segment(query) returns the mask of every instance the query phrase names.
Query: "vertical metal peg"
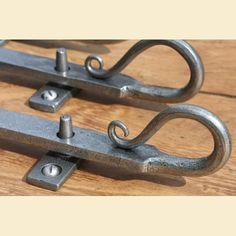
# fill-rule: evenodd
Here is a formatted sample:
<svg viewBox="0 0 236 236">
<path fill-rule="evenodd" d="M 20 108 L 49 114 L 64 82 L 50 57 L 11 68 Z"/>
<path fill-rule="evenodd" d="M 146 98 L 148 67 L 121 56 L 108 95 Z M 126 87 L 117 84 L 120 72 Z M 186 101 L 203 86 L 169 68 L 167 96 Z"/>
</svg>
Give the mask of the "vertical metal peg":
<svg viewBox="0 0 236 236">
<path fill-rule="evenodd" d="M 64 139 L 72 138 L 74 135 L 72 123 L 72 119 L 70 115 L 66 115 L 66 114 L 60 117 L 59 129 L 58 136 L 59 138 Z"/>
<path fill-rule="evenodd" d="M 64 73 L 68 71 L 69 69 L 67 58 L 67 52 L 65 48 L 59 48 L 58 50 L 57 48 L 56 55 L 56 63 L 55 70 L 59 72 Z"/>
</svg>

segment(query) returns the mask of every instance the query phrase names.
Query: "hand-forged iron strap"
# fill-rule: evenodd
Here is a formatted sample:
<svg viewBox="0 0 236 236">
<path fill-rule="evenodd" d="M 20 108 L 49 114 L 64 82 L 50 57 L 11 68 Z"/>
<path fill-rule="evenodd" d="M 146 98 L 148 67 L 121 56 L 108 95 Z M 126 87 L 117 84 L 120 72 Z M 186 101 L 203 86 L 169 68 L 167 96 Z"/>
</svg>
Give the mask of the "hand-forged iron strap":
<svg viewBox="0 0 236 236">
<path fill-rule="evenodd" d="M 111 68 L 108 70 L 103 70 L 103 62 L 102 58 L 96 55 L 90 55 L 85 61 L 85 67 L 90 75 L 96 78 L 106 78 L 111 77 L 120 72 L 137 56 L 144 51 L 153 46 L 158 45 L 164 45 L 170 47 L 175 50 L 184 58 L 188 65 L 191 73 L 190 79 L 188 83 L 185 87 L 178 89 L 167 88 L 154 86 L 143 85 L 139 85 L 135 87 L 128 87 L 129 92 L 133 93 L 133 96 L 149 100 L 160 102 L 174 103 L 175 102 L 182 102 L 187 100 L 194 96 L 200 89 L 203 83 L 204 77 L 204 68 L 200 58 L 196 51 L 186 42 L 182 40 L 141 40 L 128 50 L 124 56 Z M 95 60 L 99 63 L 99 69 L 92 68 L 92 61 Z"/>
<path fill-rule="evenodd" d="M 120 139 L 115 133 L 115 128 L 117 124 L 122 127 L 118 122 L 113 122 L 109 127 L 109 136 L 92 130 L 73 127 L 73 137 L 69 138 L 61 137 L 58 132 L 60 125 L 56 122 L 29 115 L 7 111 L 0 108 L 0 139 L 3 139 L 28 145 L 75 157 L 108 165 L 120 168 L 124 168 L 133 172 L 137 172 L 155 174 L 161 173 L 174 175 L 195 176 L 209 175 L 222 167 L 229 158 L 231 150 L 231 143 L 229 134 L 226 128 L 216 116 L 209 112 L 199 107 L 186 105 L 178 105 L 178 106 L 170 108 L 160 113 L 144 130 L 138 137 L 133 140 L 127 141 Z M 164 123 L 170 119 L 184 117 L 197 120 L 204 124 L 211 132 L 214 138 L 215 148 L 210 156 L 202 158 L 186 158 L 171 156 L 162 152 L 152 145 L 144 144 Z"/>
<path fill-rule="evenodd" d="M 215 172 L 223 166 L 229 158 L 231 151 L 231 140 L 230 135 L 226 127 L 218 117 L 212 113 L 200 107 L 192 105 L 188 105 L 177 105 L 160 112 L 145 128 L 137 137 L 131 140 L 126 140 L 119 137 L 116 133 L 115 128 L 118 127 L 122 129 L 126 137 L 129 133 L 127 126 L 120 121 L 112 121 L 108 127 L 108 134 L 112 142 L 117 146 L 124 149 L 132 149 L 144 143 L 148 140 L 166 123 L 170 120 L 177 118 L 187 118 L 195 120 L 204 125 L 212 134 L 214 141 L 214 149 L 209 156 L 200 158 L 184 158 L 171 156 L 165 153 L 161 159 L 151 158 L 150 163 L 153 161 L 152 165 L 154 169 L 166 173 L 175 174 L 173 175 L 197 176 L 209 174 Z"/>
</svg>

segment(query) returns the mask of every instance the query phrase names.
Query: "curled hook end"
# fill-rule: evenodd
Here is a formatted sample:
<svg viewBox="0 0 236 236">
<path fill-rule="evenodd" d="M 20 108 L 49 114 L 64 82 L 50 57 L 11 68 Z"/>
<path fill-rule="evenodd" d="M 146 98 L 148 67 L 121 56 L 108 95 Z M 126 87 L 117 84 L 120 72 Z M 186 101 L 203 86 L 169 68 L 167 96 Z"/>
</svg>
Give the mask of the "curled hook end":
<svg viewBox="0 0 236 236">
<path fill-rule="evenodd" d="M 101 76 L 103 73 L 104 62 L 102 58 L 100 56 L 96 55 L 92 54 L 94 55 L 90 55 L 86 58 L 85 63 L 85 68 L 90 75 L 95 77 L 97 78 L 101 78 Z M 92 64 L 93 60 L 94 61 L 98 63 L 98 68 L 94 68 Z"/>
<path fill-rule="evenodd" d="M 118 120 L 115 120 L 111 122 L 108 127 L 108 135 L 111 141 L 117 146 L 123 148 L 128 148 L 127 144 L 128 144 L 129 141 L 122 138 L 117 135 L 116 130 L 117 127 L 121 129 L 123 131 L 124 137 L 127 137 L 129 134 L 129 130 L 127 126 L 122 122 Z"/>
<path fill-rule="evenodd" d="M 129 130 L 127 126 L 122 122 L 118 120 L 115 120 L 111 122 L 108 127 L 108 133 L 112 133 L 113 136 L 115 134 L 117 137 L 116 131 L 116 127 L 120 128 L 123 132 L 125 137 L 127 137 L 129 134 Z"/>
</svg>

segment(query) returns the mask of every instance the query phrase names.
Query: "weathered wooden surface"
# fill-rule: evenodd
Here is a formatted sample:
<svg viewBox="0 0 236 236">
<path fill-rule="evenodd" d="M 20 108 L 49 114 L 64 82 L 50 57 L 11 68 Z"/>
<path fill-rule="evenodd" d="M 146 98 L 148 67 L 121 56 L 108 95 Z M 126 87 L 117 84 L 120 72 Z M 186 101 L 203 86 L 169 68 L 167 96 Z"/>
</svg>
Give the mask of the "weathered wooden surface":
<svg viewBox="0 0 236 236">
<path fill-rule="evenodd" d="M 33 150 L 29 147 L 24 147 L 14 144 L 1 141 L 0 148 L 0 195 L 236 195 L 236 154 L 234 148 L 230 160 L 225 167 L 213 175 L 199 178 L 190 178 L 159 176 L 143 176 L 131 174 L 123 171 L 109 168 L 84 161 L 81 166 L 57 193 L 35 187 L 27 184 L 24 179 L 26 173 L 45 150 Z M 86 128 L 91 128 L 105 133 L 110 120 L 118 119 L 124 121 L 129 127 L 132 137 L 138 134 L 144 127 L 157 113 L 156 111 L 146 110 L 136 107 L 127 106 L 94 99 L 87 100 L 85 95 L 78 94 L 77 98 L 72 98 L 57 114 L 50 114 L 36 111 L 28 107 L 27 100 L 35 91 L 36 86 L 26 87 L 19 80 L 16 84 L 11 78 L 1 76 L 0 81 L 0 107 L 6 109 L 35 115 L 58 121 L 60 114 L 68 113 L 73 116 L 74 125 Z M 217 114 L 226 124 L 230 131 L 234 147 L 236 134 L 236 74 L 235 70 L 236 52 L 236 41 L 189 41 L 197 50 L 201 56 L 205 67 L 206 76 L 204 85 L 200 93 L 188 102 L 202 106 Z M 180 87 L 187 82 L 189 73 L 187 66 L 175 52 L 165 47 L 154 47 L 143 53 L 124 70 L 124 72 L 146 83 L 174 87 Z M 194 157 L 206 155 L 213 149 L 213 143 L 210 133 L 195 121 L 179 119 L 169 122 L 148 142 L 171 154 Z M 33 42 L 24 43 L 13 41 L 4 47 L 54 58 L 56 46 L 64 46 L 68 48 L 69 61 L 82 64 L 87 55 L 91 53 L 100 54 L 104 59 L 107 68 L 114 64 L 135 41 L 126 41 L 113 44 L 105 44 L 99 45 L 82 42 L 60 42 L 51 41 L 37 45 Z M 13 83 L 7 83 L 10 79 Z"/>
</svg>

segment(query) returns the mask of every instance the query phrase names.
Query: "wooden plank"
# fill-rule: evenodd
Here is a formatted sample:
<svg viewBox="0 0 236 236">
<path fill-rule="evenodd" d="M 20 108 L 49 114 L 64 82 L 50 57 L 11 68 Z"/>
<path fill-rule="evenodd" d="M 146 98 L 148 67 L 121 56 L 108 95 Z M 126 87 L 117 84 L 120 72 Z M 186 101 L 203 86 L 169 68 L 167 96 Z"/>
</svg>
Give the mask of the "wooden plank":
<svg viewBox="0 0 236 236">
<path fill-rule="evenodd" d="M 58 192 L 52 192 L 29 185 L 25 182 L 24 177 L 27 172 L 39 157 L 45 153 L 45 150 L 33 150 L 29 147 L 22 147 L 17 144 L 7 143 L 0 141 L 0 195 L 236 195 L 236 153 L 234 148 L 230 160 L 224 168 L 213 175 L 199 178 L 184 178 L 180 177 L 176 178 L 168 176 L 141 176 L 120 170 L 116 170 L 93 163 L 83 162 L 81 168 L 77 171 L 74 174 Z M 86 128 L 91 128 L 105 133 L 110 120 L 119 119 L 125 122 L 129 127 L 132 137 L 138 134 L 144 127 L 157 113 L 156 111 L 146 110 L 117 104 L 113 104 L 108 101 L 105 103 L 98 103 L 83 99 L 85 97 L 72 98 L 57 114 L 50 114 L 37 111 L 29 108 L 27 104 L 27 99 L 34 93 L 35 89 L 15 84 L 7 83 L 9 78 L 0 78 L 0 107 L 14 111 L 22 112 L 54 120 L 58 120 L 60 114 L 68 113 L 73 116 L 74 125 Z M 149 142 L 150 143 L 171 154 L 195 157 L 206 155 L 213 149 L 213 142 L 208 131 L 196 122 L 188 120 L 179 119 L 170 122 L 157 133 Z M 235 116 L 236 102 L 234 97 L 208 94 L 199 94 L 194 98 L 187 102 L 189 103 L 196 104 L 204 107 L 216 113 L 227 125 L 231 133 L 234 147 L 236 136 L 236 125 Z M 20 50 L 25 50 L 41 54 L 46 54 L 52 57 L 54 56 L 54 49 L 45 49 L 14 42 L 9 42 L 8 47 Z M 131 72 L 136 73 L 136 77 L 142 73 L 146 76 L 152 68 L 156 68 L 156 64 L 153 64 L 151 68 L 136 67 L 137 65 L 132 64 L 137 70 Z M 125 45 L 131 42 L 123 42 L 119 44 L 107 45 L 116 49 L 115 56 L 111 59 L 119 58 L 118 54 L 122 55 L 126 49 L 122 48 L 118 49 L 119 45 Z M 82 63 L 85 57 L 82 58 L 83 53 L 74 51 L 70 54 L 70 60 Z M 103 54 L 109 59 L 109 55 Z M 201 45 L 205 45 L 203 40 Z M 173 76 L 177 73 L 173 71 Z M 80 54 L 80 58 L 76 56 Z"/>
</svg>

